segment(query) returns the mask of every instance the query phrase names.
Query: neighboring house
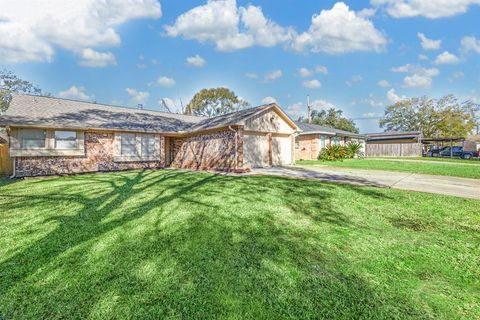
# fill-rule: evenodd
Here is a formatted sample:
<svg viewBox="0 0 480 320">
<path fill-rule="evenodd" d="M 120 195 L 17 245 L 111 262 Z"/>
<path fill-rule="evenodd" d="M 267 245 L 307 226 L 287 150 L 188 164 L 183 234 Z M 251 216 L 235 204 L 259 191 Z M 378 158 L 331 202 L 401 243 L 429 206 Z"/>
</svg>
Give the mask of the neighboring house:
<svg viewBox="0 0 480 320">
<path fill-rule="evenodd" d="M 297 121 L 296 124 L 302 131 L 298 133 L 295 139 L 295 160 L 310 160 L 317 159 L 322 148 L 331 145 L 345 145 L 351 141 L 360 142 L 363 146 L 365 143 L 365 136 L 363 135 L 341 130 L 314 124 L 310 124 Z"/>
<path fill-rule="evenodd" d="M 394 132 L 372 133 L 366 133 L 366 151 L 365 153 L 367 157 L 422 157 L 422 133 L 418 131 L 414 131 L 410 132 Z"/>
<path fill-rule="evenodd" d="M 286 165 L 294 163 L 293 142 L 293 134 L 299 130 L 295 123 L 283 112 L 277 104 L 271 104 L 244 110 L 212 118 L 208 118 L 128 108 L 56 98 L 25 95 L 15 95 L 5 115 L 0 116 L 0 126 L 5 126 L 10 137 L 9 154 L 14 164 L 14 173 L 17 177 L 148 168 L 162 168 L 166 167 L 205 170 L 243 171 L 253 167 Z"/>
</svg>

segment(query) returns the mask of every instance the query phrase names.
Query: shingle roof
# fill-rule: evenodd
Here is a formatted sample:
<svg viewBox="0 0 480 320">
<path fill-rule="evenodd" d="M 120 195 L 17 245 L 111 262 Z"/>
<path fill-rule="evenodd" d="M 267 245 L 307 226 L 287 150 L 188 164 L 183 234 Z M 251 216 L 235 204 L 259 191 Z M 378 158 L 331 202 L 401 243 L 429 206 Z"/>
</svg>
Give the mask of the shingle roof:
<svg viewBox="0 0 480 320">
<path fill-rule="evenodd" d="M 0 125 L 50 127 L 59 128 L 117 130 L 147 132 L 178 133 L 183 133 L 243 124 L 246 119 L 265 110 L 276 106 L 275 104 L 265 105 L 253 108 L 246 109 L 215 117 L 209 118 L 129 108 L 58 98 L 16 94 L 13 98 L 5 115 L 0 115 Z"/>
<path fill-rule="evenodd" d="M 196 131 L 199 130 L 203 130 L 211 128 L 230 126 L 229 125 L 241 124 L 241 122 L 265 110 L 274 106 L 274 104 L 270 104 L 242 110 L 211 118 L 205 119 L 197 123 L 192 126 L 192 130 Z"/>
<path fill-rule="evenodd" d="M 9 125 L 30 125 L 61 128 L 104 129 L 153 132 L 173 132 L 184 131 L 194 123 L 202 121 L 204 118 L 191 116 L 120 107 L 58 98 L 24 95 L 14 95 L 5 115 L 0 117 L 0 124 Z"/>
<path fill-rule="evenodd" d="M 333 128 L 319 125 L 306 123 L 298 121 L 295 121 L 295 123 L 303 132 L 300 134 L 322 133 L 324 133 L 334 135 L 350 136 L 359 137 L 364 137 L 364 135 Z"/>
</svg>

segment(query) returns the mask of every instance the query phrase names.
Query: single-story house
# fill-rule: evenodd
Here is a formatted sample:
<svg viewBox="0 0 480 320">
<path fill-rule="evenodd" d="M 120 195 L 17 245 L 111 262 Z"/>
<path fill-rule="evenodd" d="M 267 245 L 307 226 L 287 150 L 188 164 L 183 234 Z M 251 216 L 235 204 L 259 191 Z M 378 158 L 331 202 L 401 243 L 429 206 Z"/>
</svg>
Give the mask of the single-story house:
<svg viewBox="0 0 480 320">
<path fill-rule="evenodd" d="M 364 147 L 365 143 L 365 136 L 360 134 L 314 124 L 305 123 L 297 121 L 296 125 L 300 128 L 301 132 L 297 133 L 295 140 L 295 156 L 296 160 L 312 160 L 317 159 L 320 151 L 323 148 L 330 145 L 346 145 L 349 141 L 361 143 Z"/>
<path fill-rule="evenodd" d="M 366 156 L 371 157 L 418 157 L 422 156 L 422 141 L 423 137 L 421 131 L 411 131 L 409 132 L 393 132 L 371 133 L 366 133 Z"/>
<path fill-rule="evenodd" d="M 99 104 L 58 98 L 15 94 L 6 113 L 0 116 L 0 126 L 6 127 L 9 138 L 9 157 L 13 159 L 13 173 L 18 177 L 148 168 L 162 168 L 166 167 L 202 170 L 244 171 L 254 167 L 286 165 L 294 163 L 294 133 L 300 129 L 275 103 L 247 109 L 211 118 L 208 118 Z"/>
</svg>

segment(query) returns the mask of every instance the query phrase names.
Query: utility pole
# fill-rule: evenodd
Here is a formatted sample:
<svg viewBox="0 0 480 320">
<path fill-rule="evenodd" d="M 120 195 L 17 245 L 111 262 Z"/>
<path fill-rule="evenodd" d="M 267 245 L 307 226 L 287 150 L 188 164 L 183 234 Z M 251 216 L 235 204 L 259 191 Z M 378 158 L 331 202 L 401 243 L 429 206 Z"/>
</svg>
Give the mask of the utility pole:
<svg viewBox="0 0 480 320">
<path fill-rule="evenodd" d="M 310 104 L 310 97 L 311 96 L 307 95 L 307 120 L 309 124 L 312 122 L 312 106 Z"/>
</svg>

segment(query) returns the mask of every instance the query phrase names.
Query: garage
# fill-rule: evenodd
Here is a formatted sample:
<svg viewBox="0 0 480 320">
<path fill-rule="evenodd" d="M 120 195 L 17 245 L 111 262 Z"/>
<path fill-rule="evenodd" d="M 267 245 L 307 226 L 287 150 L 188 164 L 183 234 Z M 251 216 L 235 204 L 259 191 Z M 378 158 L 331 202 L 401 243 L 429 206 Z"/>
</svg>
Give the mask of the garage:
<svg viewBox="0 0 480 320">
<path fill-rule="evenodd" d="M 243 147 L 244 163 L 246 168 L 252 168 L 289 165 L 293 164 L 293 142 L 293 134 L 298 128 L 282 111 L 276 108 L 271 108 L 250 118 L 245 122 L 244 131 Z"/>
<path fill-rule="evenodd" d="M 270 166 L 269 153 L 269 146 L 267 134 L 255 132 L 250 133 L 246 133 L 244 136 L 244 157 L 245 165 L 250 168 L 262 167 L 266 166 Z"/>
</svg>

